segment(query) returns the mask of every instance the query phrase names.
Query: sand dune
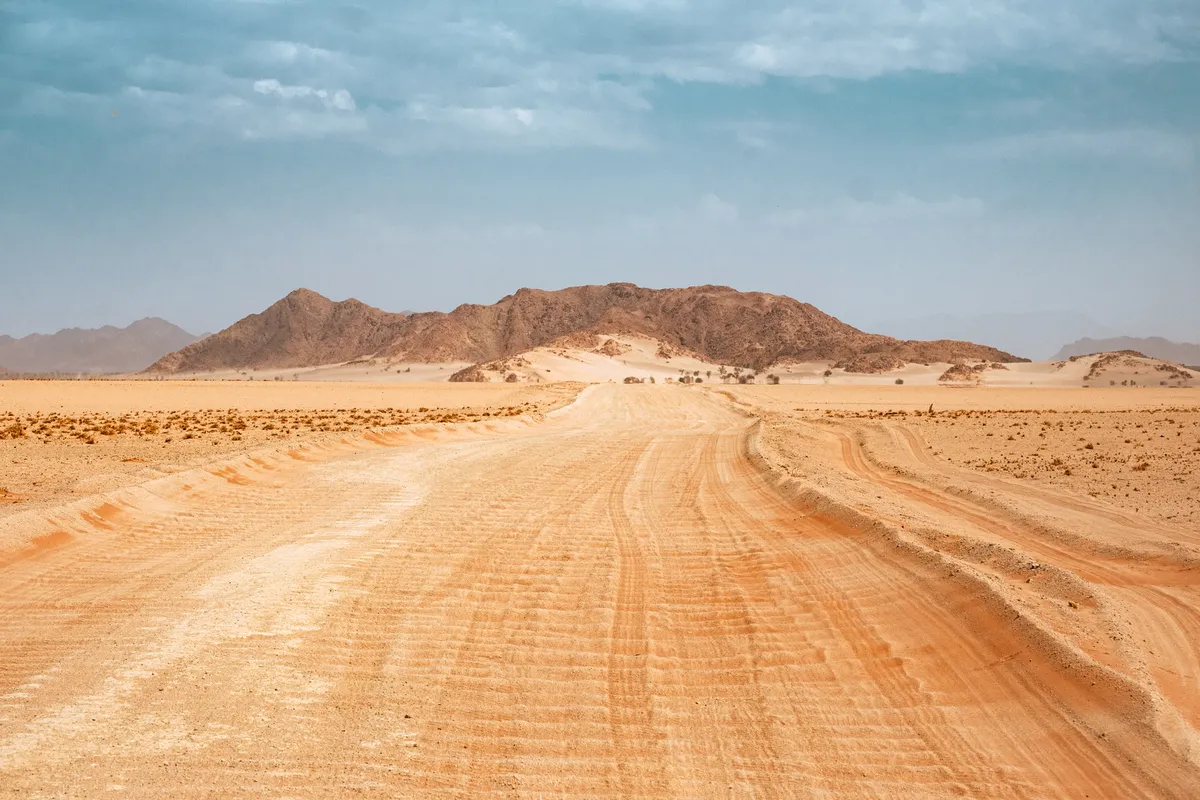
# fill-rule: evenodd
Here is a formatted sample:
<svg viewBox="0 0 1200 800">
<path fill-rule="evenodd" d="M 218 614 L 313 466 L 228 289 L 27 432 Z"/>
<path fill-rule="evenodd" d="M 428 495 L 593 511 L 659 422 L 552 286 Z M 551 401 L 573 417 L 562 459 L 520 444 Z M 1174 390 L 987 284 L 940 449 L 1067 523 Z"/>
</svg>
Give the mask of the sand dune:
<svg viewBox="0 0 1200 800">
<path fill-rule="evenodd" d="M 535 417 L 410 426 L 260 451 L 55 508 L 0 518 L 0 784 L 14 794 L 164 793 L 184 797 L 266 792 L 274 795 L 680 797 L 1193 797 L 1200 782 L 1196 743 L 1200 670 L 1194 591 L 1200 536 L 1108 502 L 955 465 L 933 454 L 920 431 L 887 418 L 850 417 L 890 396 L 905 408 L 921 407 L 931 395 L 967 405 L 1018 404 L 1036 393 L 847 387 L 703 387 L 598 385 L 585 390 L 574 403 Z M 1181 392 L 1043 392 L 1042 403 L 1131 400 L 1167 408 Z"/>
</svg>

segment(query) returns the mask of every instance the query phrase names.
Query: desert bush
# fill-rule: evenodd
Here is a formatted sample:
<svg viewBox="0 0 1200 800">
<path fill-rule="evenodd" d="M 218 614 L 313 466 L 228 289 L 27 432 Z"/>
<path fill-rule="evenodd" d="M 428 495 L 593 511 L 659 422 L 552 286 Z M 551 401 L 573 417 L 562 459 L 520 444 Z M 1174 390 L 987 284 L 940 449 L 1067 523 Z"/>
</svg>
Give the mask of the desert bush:
<svg viewBox="0 0 1200 800">
<path fill-rule="evenodd" d="M 904 385 L 904 380 L 901 378 L 897 378 L 895 381 L 895 385 Z"/>
<path fill-rule="evenodd" d="M 824 371 L 823 376 L 827 378 L 832 376 L 833 374 L 832 369 L 828 369 Z"/>
</svg>

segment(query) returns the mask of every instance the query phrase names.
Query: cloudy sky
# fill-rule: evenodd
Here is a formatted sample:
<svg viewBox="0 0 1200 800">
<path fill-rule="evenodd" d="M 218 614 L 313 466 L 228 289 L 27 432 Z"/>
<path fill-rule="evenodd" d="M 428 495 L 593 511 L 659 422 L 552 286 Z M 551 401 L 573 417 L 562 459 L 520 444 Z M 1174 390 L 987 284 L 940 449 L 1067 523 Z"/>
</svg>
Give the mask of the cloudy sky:
<svg viewBox="0 0 1200 800">
<path fill-rule="evenodd" d="M 448 309 L 462 302 L 492 302 L 522 285 L 550 288 L 623 279 L 654 287 L 714 283 L 793 295 L 863 327 L 923 316 L 1062 311 L 1129 334 L 1200 338 L 1200 4 L 1193 0 L 760 0 L 319 1 L 281 0 L 0 0 L 0 333 L 18 334 L 163 316 L 195 331 L 222 327 L 299 286 L 396 310 Z"/>
</svg>

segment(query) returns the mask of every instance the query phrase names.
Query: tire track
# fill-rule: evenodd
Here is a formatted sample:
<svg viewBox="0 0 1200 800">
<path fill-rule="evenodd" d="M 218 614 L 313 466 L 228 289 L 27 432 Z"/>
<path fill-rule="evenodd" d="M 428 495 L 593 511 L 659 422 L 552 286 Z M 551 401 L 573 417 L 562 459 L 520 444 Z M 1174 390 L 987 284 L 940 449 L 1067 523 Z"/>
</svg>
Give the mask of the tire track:
<svg viewBox="0 0 1200 800">
<path fill-rule="evenodd" d="M 0 654 L 36 650 L 10 673 L 17 695 L 0 720 L 0 794 L 97 795 L 119 786 L 128 794 L 187 797 L 244 795 L 419 797 L 894 797 L 1183 796 L 1189 777 L 1170 753 L 1125 747 L 1133 733 L 1100 738 L 1091 723 L 1118 725 L 1116 699 L 1081 683 L 1030 645 L 978 588 L 874 535 L 812 512 L 783 496 L 747 457 L 751 422 L 700 392 L 680 387 L 597 386 L 542 425 L 506 435 L 468 435 L 296 467 L 269 484 L 226 485 L 158 518 L 118 519 L 97 536 L 0 569 Z"/>
<path fill-rule="evenodd" d="M 1171 658 L 1159 658 L 1152 648 L 1143 649 L 1157 685 L 1194 726 L 1200 726 L 1200 594 L 1200 575 L 1183 564 L 1173 564 L 1165 557 L 1146 556 L 1134 561 L 1110 556 L 1102 552 L 1076 552 L 1046 539 L 1038 530 L 1027 530 L 1020 521 L 953 495 L 894 476 L 872 465 L 859 444 L 848 434 L 836 432 L 845 465 L 856 475 L 995 536 L 1044 561 L 1067 570 L 1089 582 L 1105 587 L 1109 592 L 1127 602 L 1144 622 L 1154 625 L 1161 634 L 1154 640 Z M 1091 514 L 1085 505 L 1068 501 L 1054 501 L 1070 511 Z M 1107 517 L 1126 525 L 1129 518 L 1118 514 Z M 1185 600 L 1175 596 L 1175 591 L 1185 593 Z"/>
</svg>

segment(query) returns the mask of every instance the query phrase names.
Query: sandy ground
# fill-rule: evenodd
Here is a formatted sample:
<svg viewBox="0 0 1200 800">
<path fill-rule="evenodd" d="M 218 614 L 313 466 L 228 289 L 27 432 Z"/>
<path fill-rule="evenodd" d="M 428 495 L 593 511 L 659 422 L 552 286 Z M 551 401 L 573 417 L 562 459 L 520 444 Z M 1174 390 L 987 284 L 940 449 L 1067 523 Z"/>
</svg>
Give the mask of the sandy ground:
<svg viewBox="0 0 1200 800">
<path fill-rule="evenodd" d="M 391 427 L 378 433 L 315 433 L 302 448 L 289 443 L 53 508 L 32 508 L 0 519 L 0 789 L 12 795 L 324 796 L 433 797 L 1195 797 L 1200 789 L 1200 615 L 1196 605 L 1200 543 L 1197 531 L 1096 497 L 955 463 L 891 410 L 1079 408 L 1093 412 L 1179 408 L 1188 392 L 971 390 L 921 388 L 604 386 L 586 388 L 575 402 L 544 414 Z"/>
<path fill-rule="evenodd" d="M 416 408 L 422 406 L 451 408 L 457 407 L 505 405 L 529 399 L 521 386 L 480 384 L 452 386 L 441 383 L 393 385 L 368 382 L 326 383 L 260 381 L 256 382 L 105 380 L 67 381 L 0 381 L 0 412 L 30 413 L 97 413 L 120 414 L 138 412 L 234 410 L 291 410 Z"/>
<path fill-rule="evenodd" d="M 415 384 L 403 385 L 247 382 L 0 381 L 0 517 L 200 466 L 231 454 L 285 442 L 322 441 L 391 427 L 474 421 L 543 414 L 570 400 L 583 387 L 564 384 L 545 386 Z"/>
<path fill-rule="evenodd" d="M 1200 530 L 1200 392 L 1187 389 L 1124 390 L 979 389 L 899 387 L 873 389 L 842 387 L 738 387 L 721 388 L 767 409 L 826 424 L 836 424 L 859 435 L 889 436 L 894 440 L 917 444 L 946 464 L 969 468 L 982 473 L 1027 480 L 1051 490 L 1097 499 L 1157 521 Z"/>
<path fill-rule="evenodd" d="M 677 382 L 685 376 L 700 384 L 739 384 L 740 377 L 755 385 L 887 386 L 900 385 L 923 387 L 947 385 L 943 377 L 951 363 L 913 364 L 882 373 L 852 373 L 833 368 L 830 362 L 782 363 L 756 370 L 728 368 L 682 349 L 648 338 L 624 334 L 599 334 L 596 345 L 541 347 L 482 366 L 479 374 L 488 382 L 503 382 L 510 376 L 520 383 L 579 382 L 583 383 L 623 382 L 628 378 L 654 383 Z M 1069 361 L 979 365 L 954 384 L 962 387 L 1145 388 L 1200 388 L 1200 375 L 1172 363 L 1114 353 L 1079 357 Z M 393 362 L 380 358 L 365 358 L 356 362 L 308 368 L 230 370 L 196 374 L 109 376 L 101 379 L 132 383 L 148 381 L 162 382 L 331 383 L 367 383 L 378 389 L 396 385 L 440 383 L 471 364 L 460 362 L 438 364 Z"/>
<path fill-rule="evenodd" d="M 365 359 L 360 362 L 301 368 L 225 370 L 213 372 L 172 374 L 168 377 L 137 375 L 124 376 L 131 380 L 169 380 L 271 382 L 364 382 L 386 384 L 444 382 L 455 372 L 470 364 L 466 362 L 429 363 L 390 362 L 381 359 Z"/>
<path fill-rule="evenodd" d="M 710 382 L 719 382 L 718 365 L 663 345 L 656 340 L 625 335 L 600 335 L 601 348 L 606 344 L 610 349 L 608 353 L 571 348 L 538 348 L 496 364 L 500 368 L 483 372 L 492 380 L 503 380 L 508 374 L 516 374 L 521 381 L 541 381 L 622 382 L 629 376 L 646 382 L 652 377 L 657 382 L 677 381 L 685 374 Z"/>
</svg>

